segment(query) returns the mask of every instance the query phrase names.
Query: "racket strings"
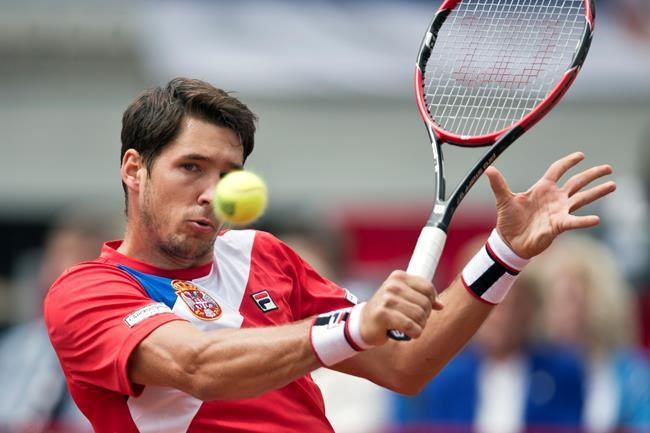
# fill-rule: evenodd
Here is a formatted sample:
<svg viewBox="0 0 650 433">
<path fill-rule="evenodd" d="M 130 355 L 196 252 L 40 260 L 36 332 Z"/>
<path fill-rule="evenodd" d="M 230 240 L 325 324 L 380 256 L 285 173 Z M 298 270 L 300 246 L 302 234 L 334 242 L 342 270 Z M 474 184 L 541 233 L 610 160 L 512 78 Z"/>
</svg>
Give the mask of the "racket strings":
<svg viewBox="0 0 650 433">
<path fill-rule="evenodd" d="M 534 109 L 554 88 L 571 64 L 585 28 L 584 0 L 463 0 L 452 11 L 440 30 L 424 72 L 425 98 L 432 118 L 445 130 L 464 136 L 481 136 L 506 128 L 519 120 Z"/>
</svg>

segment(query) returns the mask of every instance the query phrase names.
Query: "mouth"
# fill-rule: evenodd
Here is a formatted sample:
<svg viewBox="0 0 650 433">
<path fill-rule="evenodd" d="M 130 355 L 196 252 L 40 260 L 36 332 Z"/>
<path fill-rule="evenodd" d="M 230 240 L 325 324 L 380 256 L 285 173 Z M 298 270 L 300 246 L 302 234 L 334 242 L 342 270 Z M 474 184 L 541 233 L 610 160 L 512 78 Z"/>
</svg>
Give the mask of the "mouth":
<svg viewBox="0 0 650 433">
<path fill-rule="evenodd" d="M 189 221 L 191 224 L 203 230 L 207 230 L 216 231 L 216 226 L 214 222 L 209 219 L 205 218 L 197 218 Z"/>
</svg>

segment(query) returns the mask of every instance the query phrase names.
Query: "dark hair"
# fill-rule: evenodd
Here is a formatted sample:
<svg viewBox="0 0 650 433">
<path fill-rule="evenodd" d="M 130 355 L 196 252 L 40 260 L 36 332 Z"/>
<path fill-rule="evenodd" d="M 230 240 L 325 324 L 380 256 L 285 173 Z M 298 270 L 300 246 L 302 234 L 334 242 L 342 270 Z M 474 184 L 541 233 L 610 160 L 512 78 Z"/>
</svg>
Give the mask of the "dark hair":
<svg viewBox="0 0 650 433">
<path fill-rule="evenodd" d="M 181 128 L 182 120 L 188 115 L 234 131 L 239 137 L 242 144 L 244 162 L 253 150 L 256 116 L 247 106 L 224 90 L 219 89 L 202 80 L 178 77 L 173 79 L 164 87 L 160 86 L 148 89 L 142 93 L 128 106 L 123 115 L 122 124 L 120 162 L 129 148 L 139 152 L 149 173 L 154 162 L 163 149 L 177 137 Z M 125 198 L 128 193 L 124 183 Z"/>
</svg>

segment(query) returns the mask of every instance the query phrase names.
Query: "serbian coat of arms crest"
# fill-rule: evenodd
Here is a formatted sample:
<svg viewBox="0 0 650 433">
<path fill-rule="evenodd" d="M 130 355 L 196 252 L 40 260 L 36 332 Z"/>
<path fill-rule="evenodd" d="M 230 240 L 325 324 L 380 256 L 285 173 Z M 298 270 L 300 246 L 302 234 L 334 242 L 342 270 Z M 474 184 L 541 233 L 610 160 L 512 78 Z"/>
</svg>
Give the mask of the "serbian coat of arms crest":
<svg viewBox="0 0 650 433">
<path fill-rule="evenodd" d="M 195 316 L 202 320 L 217 320 L 222 314 L 222 310 L 218 303 L 208 294 L 203 291 L 195 284 L 189 281 L 178 280 L 174 280 L 170 283 L 176 291 L 177 296 L 184 301 L 194 316 Z"/>
</svg>

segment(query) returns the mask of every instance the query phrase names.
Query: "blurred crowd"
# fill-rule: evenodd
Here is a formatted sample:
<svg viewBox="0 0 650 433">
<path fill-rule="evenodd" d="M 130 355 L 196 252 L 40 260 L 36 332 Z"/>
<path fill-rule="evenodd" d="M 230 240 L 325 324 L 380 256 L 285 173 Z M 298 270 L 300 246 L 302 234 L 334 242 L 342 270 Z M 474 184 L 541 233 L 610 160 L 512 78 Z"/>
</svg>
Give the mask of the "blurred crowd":
<svg viewBox="0 0 650 433">
<path fill-rule="evenodd" d="M 461 431 L 485 433 L 513 433 L 525 431 L 562 431 L 599 433 L 624 431 L 637 432 L 650 430 L 650 359 L 646 348 L 641 347 L 638 293 L 633 292 L 608 249 L 602 242 L 587 236 L 573 235 L 560 239 L 521 274 L 507 300 L 495 309 L 473 340 L 418 397 L 392 396 L 395 431 Z"/>
<path fill-rule="evenodd" d="M 70 205 L 53 218 L 41 249 L 27 252 L 16 258 L 8 305 L 24 305 L 12 314 L 16 323 L 0 332 L 0 433 L 7 433 L 74 433 L 90 432 L 90 425 L 77 408 L 69 394 L 61 368 L 50 342 L 42 317 L 42 301 L 48 288 L 63 271 L 74 264 L 96 258 L 104 241 L 121 237 L 120 222 L 113 212 L 95 204 Z"/>
</svg>

